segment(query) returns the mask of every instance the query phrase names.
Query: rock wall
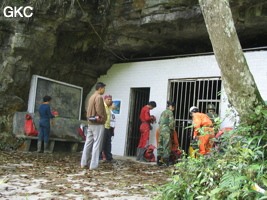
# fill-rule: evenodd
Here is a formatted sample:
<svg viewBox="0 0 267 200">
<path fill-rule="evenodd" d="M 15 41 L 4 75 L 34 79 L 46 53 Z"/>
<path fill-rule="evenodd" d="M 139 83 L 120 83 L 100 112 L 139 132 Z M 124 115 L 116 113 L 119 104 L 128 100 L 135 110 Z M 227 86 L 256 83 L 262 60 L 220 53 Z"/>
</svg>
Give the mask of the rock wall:
<svg viewBox="0 0 267 200">
<path fill-rule="evenodd" d="M 2 6 L 0 21 L 0 45 L 1 50 L 0 63 L 0 123 L 1 133 L 6 132 L 12 132 L 12 120 L 13 116 L 16 111 L 26 111 L 30 86 L 31 76 L 35 74 L 77 85 L 83 87 L 85 96 L 100 75 L 104 73 L 115 61 L 103 48 L 95 32 L 101 33 L 104 28 L 105 22 L 102 18 L 97 18 L 97 2 L 81 1 L 80 5 L 71 1 L 55 1 L 51 0 L 45 1 L 40 0 L 38 4 L 33 5 L 25 3 L 13 4 L 14 1 L 10 1 Z M 4 5 L 15 6 L 21 6 L 30 5 L 34 7 L 34 14 L 32 18 L 7 18 L 2 15 Z M 95 31 L 89 27 L 88 20 L 94 25 Z"/>
<path fill-rule="evenodd" d="M 0 93 L 0 134 L 12 132 L 12 119 L 16 111 L 26 111 L 31 77 L 35 74 L 84 87 L 84 99 L 100 75 L 105 74 L 112 64 L 116 62 L 125 62 L 146 57 L 152 57 L 182 54 L 210 52 L 212 49 L 200 8 L 197 0 L 81 0 L 77 1 L 71 0 L 64 0 L 58 1 L 48 0 L 25 1 L 21 0 L 2 0 L 0 13 Z M 263 0 L 236 0 L 230 1 L 236 27 L 243 48 L 253 48 L 267 45 L 267 2 Z M 6 5 L 13 6 L 34 6 L 34 15 L 30 18 L 7 18 L 2 15 L 3 9 Z"/>
</svg>

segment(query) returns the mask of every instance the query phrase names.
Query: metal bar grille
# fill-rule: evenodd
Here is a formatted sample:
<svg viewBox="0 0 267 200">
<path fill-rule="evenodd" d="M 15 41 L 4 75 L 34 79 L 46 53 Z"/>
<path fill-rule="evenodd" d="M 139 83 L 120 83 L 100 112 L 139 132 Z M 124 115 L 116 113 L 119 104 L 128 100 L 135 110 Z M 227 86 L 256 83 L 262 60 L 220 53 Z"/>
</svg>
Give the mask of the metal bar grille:
<svg viewBox="0 0 267 200">
<path fill-rule="evenodd" d="M 186 128 L 193 123 L 190 115 L 189 110 L 191 106 L 197 106 L 201 112 L 206 113 L 206 108 L 208 104 L 212 103 L 216 108 L 216 112 L 219 113 L 220 103 L 220 97 L 219 93 L 221 89 L 221 82 L 220 78 L 210 78 L 206 79 L 202 79 L 190 79 L 174 80 L 170 80 L 169 85 L 169 100 L 176 102 L 176 108 L 174 112 L 174 116 L 176 121 L 176 131 L 178 132 L 179 144 L 180 148 L 184 150 L 187 154 L 189 148 L 190 140 L 192 136 L 192 128 Z"/>
</svg>

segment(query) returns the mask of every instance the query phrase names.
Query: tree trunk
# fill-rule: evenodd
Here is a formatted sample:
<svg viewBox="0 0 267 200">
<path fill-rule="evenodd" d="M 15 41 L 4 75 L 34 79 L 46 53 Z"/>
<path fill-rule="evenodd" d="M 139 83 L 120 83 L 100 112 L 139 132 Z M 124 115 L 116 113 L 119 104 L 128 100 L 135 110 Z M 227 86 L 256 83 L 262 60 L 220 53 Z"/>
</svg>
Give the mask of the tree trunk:
<svg viewBox="0 0 267 200">
<path fill-rule="evenodd" d="M 240 117 L 241 121 L 246 122 L 249 124 L 256 123 L 250 121 L 249 114 L 255 114 L 255 108 L 258 106 L 266 106 L 259 92 L 253 76 L 250 71 L 241 47 L 236 31 L 230 7 L 228 0 L 199 0 L 199 4 L 200 4 L 206 25 L 216 59 L 220 68 L 222 80 L 224 87 L 230 103 L 235 107 Z"/>
</svg>

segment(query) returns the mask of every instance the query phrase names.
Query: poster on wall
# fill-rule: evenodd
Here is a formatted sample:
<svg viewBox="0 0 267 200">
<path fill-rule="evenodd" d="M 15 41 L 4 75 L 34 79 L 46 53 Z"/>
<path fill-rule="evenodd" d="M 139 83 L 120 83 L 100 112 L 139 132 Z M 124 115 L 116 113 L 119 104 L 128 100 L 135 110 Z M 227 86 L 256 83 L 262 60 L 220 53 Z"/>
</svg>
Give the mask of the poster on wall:
<svg viewBox="0 0 267 200">
<path fill-rule="evenodd" d="M 81 116 L 82 96 L 83 88 L 78 86 L 55 80 L 37 75 L 33 75 L 31 82 L 31 87 L 29 97 L 28 108 L 28 112 L 33 113 L 37 113 L 39 107 L 43 102 L 43 97 L 47 95 L 52 97 L 51 104 L 51 110 L 54 110 L 58 112 L 60 117 L 80 120 Z"/>
<path fill-rule="evenodd" d="M 115 105 L 115 109 L 113 111 L 114 114 L 120 114 L 121 101 L 119 100 L 113 100 L 113 102 Z"/>
</svg>

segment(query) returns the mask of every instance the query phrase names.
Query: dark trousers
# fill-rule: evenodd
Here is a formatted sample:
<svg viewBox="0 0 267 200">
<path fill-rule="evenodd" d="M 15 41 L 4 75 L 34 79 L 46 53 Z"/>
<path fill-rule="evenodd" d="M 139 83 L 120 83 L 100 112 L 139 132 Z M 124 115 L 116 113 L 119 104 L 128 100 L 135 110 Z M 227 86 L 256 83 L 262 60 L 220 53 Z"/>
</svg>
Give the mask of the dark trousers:
<svg viewBox="0 0 267 200">
<path fill-rule="evenodd" d="M 44 138 L 44 142 L 47 143 L 49 142 L 50 130 L 50 119 L 46 120 L 42 120 L 41 118 L 40 123 L 40 127 L 38 137 L 38 141 L 42 141 Z"/>
<path fill-rule="evenodd" d="M 111 141 L 111 137 L 113 136 L 112 129 L 105 129 L 104 132 L 103 144 L 103 148 L 102 148 L 104 153 L 106 157 L 106 160 L 111 160 L 113 159 L 111 151 L 111 146 L 112 148 Z"/>
</svg>

